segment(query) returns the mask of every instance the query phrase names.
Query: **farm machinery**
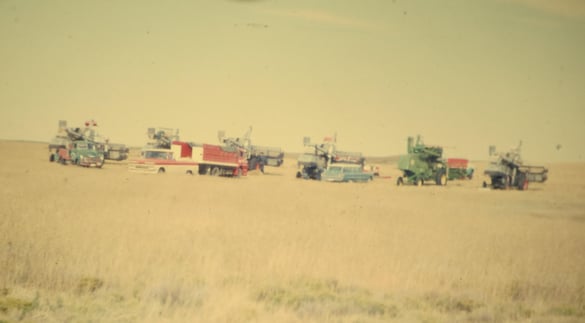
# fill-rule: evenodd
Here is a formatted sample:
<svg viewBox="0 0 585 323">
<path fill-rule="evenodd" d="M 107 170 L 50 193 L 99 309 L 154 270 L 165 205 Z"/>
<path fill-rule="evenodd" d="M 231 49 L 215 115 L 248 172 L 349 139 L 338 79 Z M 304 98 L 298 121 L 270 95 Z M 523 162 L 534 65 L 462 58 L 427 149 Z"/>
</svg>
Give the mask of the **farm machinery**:
<svg viewBox="0 0 585 323">
<path fill-rule="evenodd" d="M 494 145 L 489 147 L 489 155 L 493 158 L 483 173 L 489 178 L 489 182 L 484 180 L 483 185 L 484 188 L 504 189 L 515 188 L 519 190 L 527 190 L 529 182 L 534 182 L 541 183 L 546 181 L 548 177 L 548 169 L 543 166 L 534 166 L 524 165 L 520 153 L 522 142 L 520 142 L 518 146 L 504 153 L 497 153 Z"/>
<path fill-rule="evenodd" d="M 332 164 L 338 163 L 359 165 L 363 168 L 365 164 L 365 159 L 360 152 L 345 152 L 336 149 L 336 136 L 332 137 L 325 137 L 321 144 L 312 144 L 310 137 L 304 137 L 303 141 L 304 147 L 310 147 L 311 150 L 300 155 L 297 160 L 298 168 L 296 175 L 297 178 L 321 180 L 321 174 Z"/>
<path fill-rule="evenodd" d="M 105 160 L 112 160 L 119 161 L 127 159 L 129 150 L 124 144 L 110 143 L 108 139 L 99 134 L 97 130 L 97 123 L 93 120 L 85 122 L 85 127 L 75 127 L 71 128 L 67 126 L 67 121 L 63 120 L 60 120 L 57 135 L 49 142 L 50 161 L 54 161 L 60 150 L 70 147 L 75 142 L 84 141 L 90 144 L 92 148 L 102 153 Z"/>
<path fill-rule="evenodd" d="M 231 138 L 233 137 L 226 137 L 224 131 L 218 131 L 218 137 L 219 141 L 229 147 L 240 150 L 244 152 L 248 163 L 248 168 L 252 170 L 256 169 L 261 171 L 263 174 L 265 166 L 280 167 L 283 163 L 284 153 L 281 148 L 264 146 L 252 145 L 251 138 L 252 127 L 250 127 L 248 131 L 241 137 Z"/>
<path fill-rule="evenodd" d="M 474 168 L 469 165 L 469 160 L 461 158 L 448 158 L 447 161 L 447 178 L 449 181 L 454 180 L 472 179 L 474 172 Z"/>
<path fill-rule="evenodd" d="M 397 182 L 398 187 L 406 183 L 421 186 L 429 181 L 433 181 L 438 185 L 443 186 L 447 184 L 448 172 L 446 162 L 443 158 L 443 148 L 438 146 L 428 146 L 424 144 L 420 136 L 417 136 L 416 143 L 413 137 L 408 137 L 407 142 L 407 154 L 400 156 L 398 163 L 398 168 L 403 172 L 403 176 L 398 177 Z"/>
</svg>

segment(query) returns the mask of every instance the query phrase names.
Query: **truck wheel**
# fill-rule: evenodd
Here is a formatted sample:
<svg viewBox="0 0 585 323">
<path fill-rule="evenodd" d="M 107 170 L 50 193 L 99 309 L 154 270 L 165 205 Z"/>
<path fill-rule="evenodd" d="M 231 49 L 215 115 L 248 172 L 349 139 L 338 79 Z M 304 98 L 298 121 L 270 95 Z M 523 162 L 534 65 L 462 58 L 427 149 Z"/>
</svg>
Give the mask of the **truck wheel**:
<svg viewBox="0 0 585 323">
<path fill-rule="evenodd" d="M 55 156 L 52 152 L 50 155 L 49 161 L 52 162 L 56 161 L 55 160 Z"/>
<path fill-rule="evenodd" d="M 404 182 L 402 177 L 398 177 L 396 184 L 397 186 L 401 186 L 405 183 Z"/>
<path fill-rule="evenodd" d="M 419 178 L 419 180 L 418 178 L 415 182 L 415 185 L 418 187 L 422 187 L 424 183 L 424 181 L 423 180 Z"/>
<path fill-rule="evenodd" d="M 299 170 L 296 174 L 296 178 L 302 178 L 302 174 Z"/>
<path fill-rule="evenodd" d="M 165 169 L 161 167 L 161 168 L 158 169 L 158 174 L 164 174 L 165 173 Z"/>
<path fill-rule="evenodd" d="M 211 171 L 211 176 L 219 176 L 220 173 L 220 169 L 217 167 L 213 167 Z"/>
<path fill-rule="evenodd" d="M 485 181 L 483 181 L 482 187 L 485 188 L 489 187 L 488 186 L 487 182 Z"/>
<path fill-rule="evenodd" d="M 191 170 L 187 170 L 186 173 L 188 175 L 193 175 L 193 171 Z"/>
<path fill-rule="evenodd" d="M 208 175 L 208 173 L 209 171 L 207 166 L 199 166 L 198 170 L 198 174 L 201 175 Z"/>
</svg>

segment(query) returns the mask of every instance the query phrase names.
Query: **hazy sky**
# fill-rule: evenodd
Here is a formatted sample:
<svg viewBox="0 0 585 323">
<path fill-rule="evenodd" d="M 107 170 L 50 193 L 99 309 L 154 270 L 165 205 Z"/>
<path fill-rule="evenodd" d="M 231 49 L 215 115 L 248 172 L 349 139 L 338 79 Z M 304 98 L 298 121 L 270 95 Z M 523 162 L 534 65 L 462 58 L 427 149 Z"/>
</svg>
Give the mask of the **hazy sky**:
<svg viewBox="0 0 585 323">
<path fill-rule="evenodd" d="M 218 129 L 232 136 L 242 135 L 251 125 L 254 144 L 279 146 L 288 151 L 302 151 L 302 136 L 311 136 L 316 141 L 337 132 L 339 149 L 374 155 L 393 155 L 405 152 L 406 136 L 421 134 L 428 144 L 445 145 L 447 156 L 486 159 L 490 143 L 505 150 L 523 140 L 524 159 L 531 161 L 585 160 L 585 0 L 378 0 L 152 1 L 0 0 L 0 138 L 48 141 L 55 134 L 59 119 L 66 119 L 72 127 L 94 118 L 112 141 L 139 146 L 146 142 L 146 127 L 157 126 L 179 128 L 183 140 L 216 143 Z"/>
</svg>

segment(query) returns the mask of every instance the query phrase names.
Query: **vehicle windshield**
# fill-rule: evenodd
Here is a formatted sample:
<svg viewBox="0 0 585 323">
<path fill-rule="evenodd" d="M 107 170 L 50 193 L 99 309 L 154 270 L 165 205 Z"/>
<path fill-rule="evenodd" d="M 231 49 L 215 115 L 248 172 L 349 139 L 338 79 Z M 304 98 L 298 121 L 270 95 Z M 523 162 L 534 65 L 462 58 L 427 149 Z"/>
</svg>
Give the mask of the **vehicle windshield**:
<svg viewBox="0 0 585 323">
<path fill-rule="evenodd" d="M 78 142 L 76 143 L 75 144 L 75 148 L 78 149 L 83 149 L 94 150 L 94 144 L 90 143 L 82 142 Z"/>
<path fill-rule="evenodd" d="M 327 171 L 327 172 L 332 173 L 339 173 L 343 172 L 343 168 L 339 167 L 330 167 Z"/>
<path fill-rule="evenodd" d="M 142 154 L 143 158 L 150 159 L 171 159 L 171 154 L 170 152 L 158 151 L 143 151 Z"/>
</svg>

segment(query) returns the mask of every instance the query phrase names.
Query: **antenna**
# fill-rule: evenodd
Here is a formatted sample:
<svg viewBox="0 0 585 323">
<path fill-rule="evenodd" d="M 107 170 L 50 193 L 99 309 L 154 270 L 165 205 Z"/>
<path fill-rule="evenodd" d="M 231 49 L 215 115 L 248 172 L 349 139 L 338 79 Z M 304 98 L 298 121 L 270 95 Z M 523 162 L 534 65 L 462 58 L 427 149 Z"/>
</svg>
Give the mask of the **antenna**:
<svg viewBox="0 0 585 323">
<path fill-rule="evenodd" d="M 219 130 L 218 133 L 218 138 L 220 142 L 224 142 L 223 141 L 225 137 L 225 131 L 223 130 Z"/>
<path fill-rule="evenodd" d="M 494 145 L 490 145 L 489 148 L 489 156 L 494 156 L 496 153 L 496 146 Z"/>
</svg>

